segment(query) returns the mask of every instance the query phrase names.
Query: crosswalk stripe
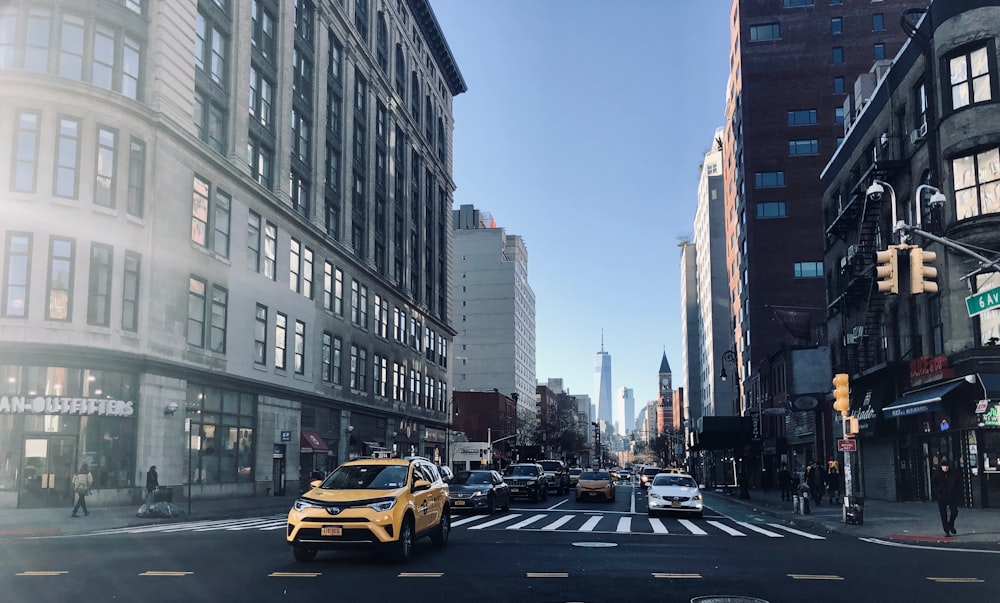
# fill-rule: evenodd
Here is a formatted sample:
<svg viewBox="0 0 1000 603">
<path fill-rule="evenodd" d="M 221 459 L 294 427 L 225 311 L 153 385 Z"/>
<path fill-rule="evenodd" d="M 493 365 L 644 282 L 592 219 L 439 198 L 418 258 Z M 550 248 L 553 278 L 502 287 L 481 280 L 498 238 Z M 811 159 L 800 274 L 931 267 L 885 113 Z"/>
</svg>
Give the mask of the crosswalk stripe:
<svg viewBox="0 0 1000 603">
<path fill-rule="evenodd" d="M 825 537 L 809 533 L 778 524 L 774 523 L 768 523 L 769 526 L 811 539 L 818 540 L 825 540 Z"/>
<path fill-rule="evenodd" d="M 692 534 L 697 535 L 707 535 L 707 532 L 695 524 L 691 521 L 686 519 L 681 519 L 677 521 L 687 528 Z"/>
<path fill-rule="evenodd" d="M 721 522 L 713 520 L 709 520 L 708 523 L 727 533 L 732 536 L 746 536 L 746 534 L 735 529 Z"/>
<path fill-rule="evenodd" d="M 649 518 L 649 522 L 651 525 L 654 533 L 659 534 L 667 534 L 668 532 L 661 519 L 656 518 Z"/>
<path fill-rule="evenodd" d="M 631 531 L 631 517 L 624 517 L 619 519 L 616 531 L 620 533 L 627 533 Z"/>
<path fill-rule="evenodd" d="M 758 527 L 746 522 L 741 522 L 737 521 L 736 523 L 746 528 L 772 538 L 779 538 L 783 537 L 783 535 Z"/>
<path fill-rule="evenodd" d="M 602 518 L 601 516 L 596 516 L 588 519 L 577 531 L 593 531 Z"/>
<path fill-rule="evenodd" d="M 475 525 L 469 528 L 471 530 L 477 530 L 481 529 L 509 521 L 516 518 L 522 515 L 518 513 L 514 513 L 509 515 L 503 516 L 493 520 L 480 524 Z"/>
<path fill-rule="evenodd" d="M 235 531 L 255 529 L 260 529 L 270 527 L 285 525 L 288 521 L 285 519 L 278 520 L 272 519 L 267 519 L 263 520 L 252 521 L 242 525 L 226 528 L 230 531 Z"/>
<path fill-rule="evenodd" d="M 473 515 L 461 519 L 455 520 L 451 522 L 452 527 L 457 527 L 471 522 L 478 521 L 483 518 L 480 516 Z"/>
<path fill-rule="evenodd" d="M 566 515 L 561 517 L 555 521 L 541 528 L 543 530 L 555 530 L 567 523 L 576 517 L 575 515 Z"/>
<path fill-rule="evenodd" d="M 538 521 L 547 517 L 547 515 L 543 514 L 539 514 L 523 520 L 515 524 L 506 527 L 505 529 L 512 530 L 520 529 Z"/>
</svg>

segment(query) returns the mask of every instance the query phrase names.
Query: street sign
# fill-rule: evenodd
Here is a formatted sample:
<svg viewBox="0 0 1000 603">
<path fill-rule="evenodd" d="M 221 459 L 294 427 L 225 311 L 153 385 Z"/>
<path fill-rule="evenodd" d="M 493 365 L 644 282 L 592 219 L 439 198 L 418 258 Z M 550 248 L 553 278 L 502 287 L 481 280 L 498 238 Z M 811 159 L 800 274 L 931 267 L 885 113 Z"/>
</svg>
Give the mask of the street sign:
<svg viewBox="0 0 1000 603">
<path fill-rule="evenodd" d="M 853 439 L 837 439 L 838 452 L 857 452 L 857 441 Z"/>
<path fill-rule="evenodd" d="M 966 298 L 967 307 L 970 318 L 989 309 L 1000 307 L 1000 287 L 995 287 Z"/>
</svg>

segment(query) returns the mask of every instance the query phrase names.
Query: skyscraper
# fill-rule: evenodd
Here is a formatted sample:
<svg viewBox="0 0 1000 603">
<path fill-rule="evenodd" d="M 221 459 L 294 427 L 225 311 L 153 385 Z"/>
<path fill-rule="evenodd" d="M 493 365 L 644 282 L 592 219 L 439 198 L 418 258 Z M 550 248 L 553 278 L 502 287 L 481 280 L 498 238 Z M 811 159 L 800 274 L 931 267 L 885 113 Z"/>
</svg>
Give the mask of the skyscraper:
<svg viewBox="0 0 1000 603">
<path fill-rule="evenodd" d="M 634 394 L 632 388 L 622 387 L 617 389 L 614 399 L 613 412 L 613 420 L 615 432 L 621 435 L 625 435 L 630 430 L 634 428 Z"/>
<path fill-rule="evenodd" d="M 595 356 L 595 371 L 594 375 L 595 379 L 595 394 L 597 409 L 597 421 L 603 420 L 609 426 L 613 424 L 612 406 L 611 363 L 611 355 L 604 350 L 602 333 L 601 350 Z"/>
</svg>

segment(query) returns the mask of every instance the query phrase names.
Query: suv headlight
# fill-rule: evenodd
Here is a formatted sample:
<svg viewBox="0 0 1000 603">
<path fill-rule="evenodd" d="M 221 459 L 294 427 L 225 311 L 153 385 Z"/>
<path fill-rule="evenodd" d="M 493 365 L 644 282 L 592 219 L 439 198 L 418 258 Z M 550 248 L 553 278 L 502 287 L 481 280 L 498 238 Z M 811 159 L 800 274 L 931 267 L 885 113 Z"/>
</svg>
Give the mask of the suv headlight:
<svg viewBox="0 0 1000 603">
<path fill-rule="evenodd" d="M 321 506 L 315 503 L 305 499 L 299 499 L 296 500 L 293 504 L 293 509 L 300 512 L 306 509 L 311 508 L 322 508 Z"/>
<path fill-rule="evenodd" d="M 394 506 L 396 502 L 396 498 L 386 498 L 368 504 L 366 507 L 374 510 L 379 512 L 383 512 L 391 510 Z"/>
</svg>

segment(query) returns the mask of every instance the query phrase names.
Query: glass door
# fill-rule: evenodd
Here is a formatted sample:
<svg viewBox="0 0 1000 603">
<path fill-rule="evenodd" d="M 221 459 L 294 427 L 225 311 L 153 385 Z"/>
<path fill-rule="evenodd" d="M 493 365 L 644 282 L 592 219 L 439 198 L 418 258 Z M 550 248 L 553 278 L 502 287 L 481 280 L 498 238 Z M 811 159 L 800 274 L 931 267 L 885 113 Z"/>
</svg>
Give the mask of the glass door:
<svg viewBox="0 0 1000 603">
<path fill-rule="evenodd" d="M 23 440 L 23 452 L 20 472 L 18 508 L 31 508 L 70 506 L 73 502 L 73 495 L 70 482 L 75 470 L 76 438 L 64 436 L 26 436 Z"/>
</svg>

